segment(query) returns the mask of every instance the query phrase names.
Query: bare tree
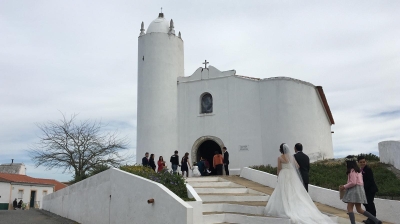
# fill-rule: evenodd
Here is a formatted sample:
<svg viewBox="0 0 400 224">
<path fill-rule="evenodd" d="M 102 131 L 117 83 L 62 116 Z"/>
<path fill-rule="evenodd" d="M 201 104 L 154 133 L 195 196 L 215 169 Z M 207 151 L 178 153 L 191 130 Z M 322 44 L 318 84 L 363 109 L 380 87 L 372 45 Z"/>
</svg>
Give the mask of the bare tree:
<svg viewBox="0 0 400 224">
<path fill-rule="evenodd" d="M 111 166 L 117 166 L 128 158 L 119 155 L 119 151 L 127 148 L 127 142 L 125 138 L 118 138 L 117 133 L 104 133 L 100 130 L 105 126 L 100 122 L 86 120 L 81 122 L 76 122 L 76 115 L 72 115 L 70 119 L 66 119 L 65 114 L 59 122 L 50 122 L 37 125 L 42 132 L 39 142 L 30 151 L 31 158 L 35 162 L 35 166 L 45 166 L 48 170 L 54 168 L 63 168 L 64 172 L 68 170 L 74 172 L 74 179 L 77 181 L 84 179 L 88 173 L 99 167 L 108 165 Z"/>
</svg>

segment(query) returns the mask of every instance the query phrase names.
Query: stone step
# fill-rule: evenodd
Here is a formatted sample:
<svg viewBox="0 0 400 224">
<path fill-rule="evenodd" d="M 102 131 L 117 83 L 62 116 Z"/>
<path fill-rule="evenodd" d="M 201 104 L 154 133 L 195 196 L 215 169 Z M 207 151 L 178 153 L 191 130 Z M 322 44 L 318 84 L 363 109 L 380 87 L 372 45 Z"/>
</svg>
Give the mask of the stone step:
<svg viewBox="0 0 400 224">
<path fill-rule="evenodd" d="M 220 203 L 206 203 L 208 204 L 203 204 L 203 214 L 211 212 L 219 212 L 240 213 L 244 213 L 248 215 L 262 215 L 264 214 L 265 206 L 253 206 L 236 204 Z"/>
<path fill-rule="evenodd" d="M 222 178 L 218 177 L 189 177 L 191 178 L 186 178 L 185 181 L 189 183 L 190 182 L 217 182 L 221 181 L 226 182 L 230 182 Z"/>
<path fill-rule="evenodd" d="M 228 212 L 224 213 L 220 212 L 215 212 L 211 213 L 205 213 L 203 216 L 203 224 L 218 223 L 230 223 L 249 224 L 247 223 L 256 224 L 291 224 L 290 219 L 286 218 L 280 218 L 267 216 L 255 215 L 250 215 L 243 213 L 234 213 Z M 335 216 L 330 216 L 333 222 L 339 224 L 348 224 L 350 220 Z M 356 222 L 356 224 L 362 224 L 364 223 Z"/>
<path fill-rule="evenodd" d="M 199 194 L 206 194 L 213 193 L 211 194 L 224 193 L 234 194 L 241 193 L 249 193 L 253 194 L 266 195 L 262 193 L 248 188 L 238 188 L 240 187 L 234 188 L 228 188 L 220 187 L 218 188 L 194 188 L 195 191 Z"/>
<path fill-rule="evenodd" d="M 229 188 L 243 188 L 243 186 L 230 182 L 226 181 L 224 182 L 188 182 L 188 184 L 192 186 L 194 188 L 216 188 L 220 187 Z"/>
<path fill-rule="evenodd" d="M 250 216 L 242 214 L 236 213 L 211 213 L 203 215 L 203 223 L 205 224 L 218 223 L 227 223 L 250 224 L 248 223 L 255 224 L 264 224 L 268 223 L 275 224 L 290 224 L 290 220 L 288 219 L 278 218 L 263 216 Z"/>
<path fill-rule="evenodd" d="M 203 202 L 222 201 L 268 201 L 269 197 L 268 195 L 264 195 L 246 194 L 199 194 L 199 195 Z"/>
</svg>

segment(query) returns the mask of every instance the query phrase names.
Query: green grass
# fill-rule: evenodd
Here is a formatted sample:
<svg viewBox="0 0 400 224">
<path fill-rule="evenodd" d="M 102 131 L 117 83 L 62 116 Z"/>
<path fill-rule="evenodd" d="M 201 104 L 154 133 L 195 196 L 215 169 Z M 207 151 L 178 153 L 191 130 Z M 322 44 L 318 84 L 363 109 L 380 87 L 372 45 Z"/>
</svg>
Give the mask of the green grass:
<svg viewBox="0 0 400 224">
<path fill-rule="evenodd" d="M 309 175 L 310 179 L 310 184 L 317 186 L 334 190 L 338 190 L 338 186 L 342 185 L 347 183 L 346 167 L 345 163 L 343 159 L 336 159 L 334 160 L 324 160 L 320 161 L 310 164 L 310 171 Z M 379 162 L 379 158 L 374 155 L 367 157 L 367 163 L 373 171 L 375 180 L 379 190 L 380 191 L 375 195 L 379 197 L 392 199 L 400 197 L 400 181 L 392 171 L 388 170 L 388 165 Z M 276 167 L 262 165 L 260 166 L 253 166 L 249 168 L 251 168 L 269 173 L 276 175 Z"/>
</svg>

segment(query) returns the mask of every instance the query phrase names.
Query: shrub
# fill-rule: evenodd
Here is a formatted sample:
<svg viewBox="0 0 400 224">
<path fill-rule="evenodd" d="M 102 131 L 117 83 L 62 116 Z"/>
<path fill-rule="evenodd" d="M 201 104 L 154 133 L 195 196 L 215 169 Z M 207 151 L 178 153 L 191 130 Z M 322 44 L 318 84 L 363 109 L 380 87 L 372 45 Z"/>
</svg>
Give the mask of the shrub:
<svg viewBox="0 0 400 224">
<path fill-rule="evenodd" d="M 376 155 L 371 153 L 367 154 L 362 154 L 362 153 L 356 156 L 364 156 L 366 160 L 372 162 L 370 161 L 375 161 L 379 162 L 380 160 L 380 158 Z"/>
<path fill-rule="evenodd" d="M 273 167 L 269 164 L 267 165 L 251 166 L 250 168 L 266 172 L 272 174 L 277 175 L 277 167 Z"/>
<path fill-rule="evenodd" d="M 186 189 L 185 181 L 182 176 L 168 172 L 167 170 L 157 173 L 152 169 L 148 167 L 144 167 L 140 165 L 127 165 L 125 166 L 121 166 L 120 169 L 127 172 L 149 179 L 158 183 L 162 184 L 178 196 L 184 200 L 187 201 L 194 200 L 188 198 L 187 187 Z"/>
</svg>

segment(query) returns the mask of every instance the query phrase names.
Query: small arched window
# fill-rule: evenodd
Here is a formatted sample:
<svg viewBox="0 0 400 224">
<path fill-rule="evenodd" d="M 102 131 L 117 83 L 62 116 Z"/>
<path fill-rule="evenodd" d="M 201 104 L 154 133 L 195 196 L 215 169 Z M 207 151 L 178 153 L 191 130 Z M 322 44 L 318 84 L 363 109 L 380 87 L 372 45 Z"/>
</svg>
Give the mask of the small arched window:
<svg viewBox="0 0 400 224">
<path fill-rule="evenodd" d="M 204 93 L 201 98 L 201 113 L 212 113 L 213 111 L 213 99 L 211 94 L 209 93 Z"/>
</svg>

